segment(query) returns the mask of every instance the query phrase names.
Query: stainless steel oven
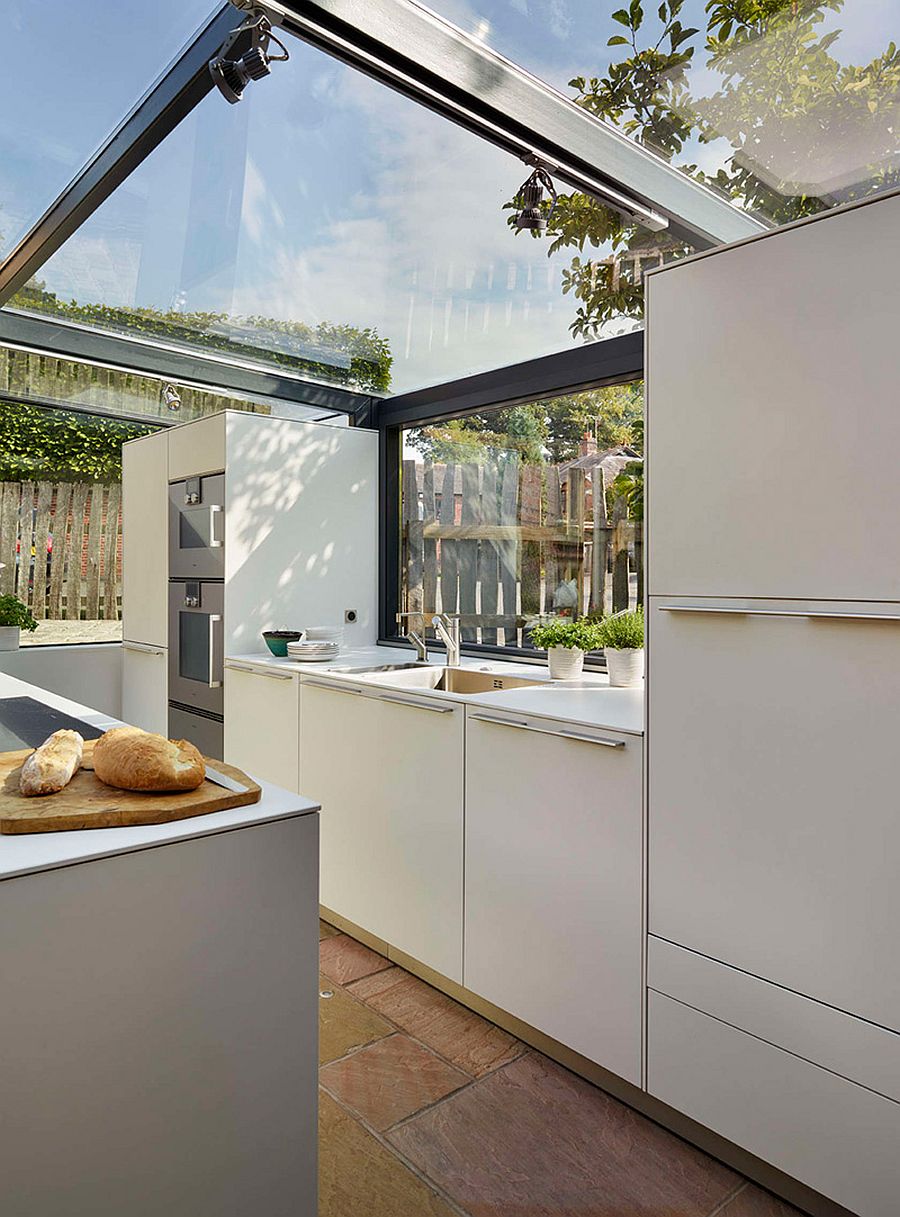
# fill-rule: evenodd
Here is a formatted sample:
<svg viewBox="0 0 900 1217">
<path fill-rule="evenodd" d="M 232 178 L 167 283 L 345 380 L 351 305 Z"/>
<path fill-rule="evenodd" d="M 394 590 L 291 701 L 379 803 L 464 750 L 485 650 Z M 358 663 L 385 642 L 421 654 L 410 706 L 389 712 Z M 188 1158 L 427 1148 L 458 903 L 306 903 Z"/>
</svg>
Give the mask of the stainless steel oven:
<svg viewBox="0 0 900 1217">
<path fill-rule="evenodd" d="M 223 473 L 189 478 L 169 485 L 169 579 L 223 579 L 225 574 L 224 562 L 225 512 L 225 477 Z"/>
<path fill-rule="evenodd" d="M 197 580 L 169 583 L 169 604 L 168 701 L 186 707 L 221 716 L 223 711 L 224 627 L 224 583 Z"/>
</svg>

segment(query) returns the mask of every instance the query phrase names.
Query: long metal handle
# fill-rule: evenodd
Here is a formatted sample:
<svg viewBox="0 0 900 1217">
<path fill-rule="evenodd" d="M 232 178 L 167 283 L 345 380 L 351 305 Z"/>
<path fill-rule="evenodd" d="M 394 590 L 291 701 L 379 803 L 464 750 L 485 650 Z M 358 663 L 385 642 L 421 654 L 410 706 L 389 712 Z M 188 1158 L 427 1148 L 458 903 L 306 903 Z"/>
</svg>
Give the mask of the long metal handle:
<svg viewBox="0 0 900 1217">
<path fill-rule="evenodd" d="M 418 700 L 408 699 L 400 696 L 384 694 L 379 694 L 378 699 L 382 701 L 435 713 L 445 714 L 454 712 L 455 707 L 443 705 L 430 705 Z"/>
<path fill-rule="evenodd" d="M 137 643 L 124 640 L 123 645 L 124 649 L 146 654 L 161 656 L 165 654 L 165 649 L 148 644 Z"/>
<path fill-rule="evenodd" d="M 220 525 L 224 524 L 224 508 L 220 505 L 209 505 L 209 512 L 210 536 L 209 548 L 221 548 L 224 543 L 224 535 L 221 535 Z"/>
<path fill-rule="evenodd" d="M 304 679 L 303 684 L 307 687 L 318 688 L 345 694 L 354 694 L 358 695 L 362 693 L 361 689 L 350 686 L 343 686 L 336 684 L 332 684 L 321 681 L 308 679 Z"/>
<path fill-rule="evenodd" d="M 713 615 L 733 615 L 825 619 L 859 621 L 891 621 L 900 622 L 900 613 L 892 614 L 877 614 L 823 610 L 801 610 L 744 608 L 728 606 L 700 606 L 658 605 L 659 611 L 675 613 L 687 613 Z"/>
<path fill-rule="evenodd" d="M 222 625 L 223 619 L 221 615 L 215 614 L 209 614 L 208 619 L 209 628 L 208 649 L 209 658 L 208 675 L 208 688 L 219 688 L 222 684 L 222 679 L 216 679 L 216 675 L 222 671 L 223 665 L 223 656 L 216 654 L 219 650 L 217 643 L 219 633 L 217 626 Z"/>
<path fill-rule="evenodd" d="M 574 732 L 553 730 L 534 726 L 529 723 L 516 720 L 504 719 L 478 714 L 469 714 L 469 720 L 483 722 L 506 727 L 510 727 L 550 736 L 581 742 L 585 742 L 609 748 L 620 749 L 626 746 L 624 741 Z"/>
<path fill-rule="evenodd" d="M 284 681 L 293 679 L 291 675 L 266 670 L 228 661 L 225 665 L 226 669 L 245 672 L 271 679 Z"/>
</svg>

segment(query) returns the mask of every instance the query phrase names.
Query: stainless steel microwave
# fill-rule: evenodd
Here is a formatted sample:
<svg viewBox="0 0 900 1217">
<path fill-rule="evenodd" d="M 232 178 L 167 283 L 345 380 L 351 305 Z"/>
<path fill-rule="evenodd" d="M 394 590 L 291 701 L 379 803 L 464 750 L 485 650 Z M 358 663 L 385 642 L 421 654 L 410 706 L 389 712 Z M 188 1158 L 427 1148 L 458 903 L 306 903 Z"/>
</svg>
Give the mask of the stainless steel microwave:
<svg viewBox="0 0 900 1217">
<path fill-rule="evenodd" d="M 224 555 L 225 523 L 225 474 L 215 474 L 190 478 L 169 485 L 169 578 L 174 579 L 223 579 L 225 575 Z"/>
</svg>

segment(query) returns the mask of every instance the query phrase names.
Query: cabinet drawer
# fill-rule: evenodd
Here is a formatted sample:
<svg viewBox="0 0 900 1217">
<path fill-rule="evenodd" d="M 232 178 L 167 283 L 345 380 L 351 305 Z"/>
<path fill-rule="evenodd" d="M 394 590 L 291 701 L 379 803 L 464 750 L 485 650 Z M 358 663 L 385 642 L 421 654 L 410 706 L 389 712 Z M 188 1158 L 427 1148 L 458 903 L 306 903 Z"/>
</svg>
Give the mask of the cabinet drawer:
<svg viewBox="0 0 900 1217">
<path fill-rule="evenodd" d="M 642 860 L 642 740 L 549 720 L 512 717 L 470 707 L 467 713 L 466 754 L 466 896 L 464 982 L 469 989 L 634 1084 L 641 1082 L 643 864 Z"/>
<path fill-rule="evenodd" d="M 896 1217 L 900 1178 L 900 1105 L 664 995 L 650 991 L 648 1005 L 648 1087 L 649 1093 L 863 1217 Z"/>
<path fill-rule="evenodd" d="M 885 606 L 796 602 L 718 602 L 651 598 L 649 641 L 653 656 L 649 695 L 649 930 L 655 935 L 895 1031 L 900 1030 L 900 968 L 896 967 L 899 905 L 896 858 L 900 855 L 900 818 L 897 814 L 897 691 L 900 680 L 900 616 L 878 621 L 864 614 L 885 614 Z"/>
<path fill-rule="evenodd" d="M 648 983 L 650 988 L 741 1028 L 751 1034 L 900 1103 L 900 1035 L 720 963 L 650 935 L 648 947 Z"/>
</svg>

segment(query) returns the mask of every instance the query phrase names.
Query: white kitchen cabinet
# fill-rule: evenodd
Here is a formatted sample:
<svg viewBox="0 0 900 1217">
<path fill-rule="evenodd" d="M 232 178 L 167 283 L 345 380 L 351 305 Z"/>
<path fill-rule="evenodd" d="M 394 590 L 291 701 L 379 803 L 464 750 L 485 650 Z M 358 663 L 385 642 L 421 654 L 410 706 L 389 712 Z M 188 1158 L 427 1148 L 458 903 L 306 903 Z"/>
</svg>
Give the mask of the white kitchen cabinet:
<svg viewBox="0 0 900 1217">
<path fill-rule="evenodd" d="M 900 232 L 900 196 L 886 197 L 655 272 L 647 276 L 647 578 L 650 594 L 673 595 L 900 600 L 900 480 L 897 476 L 900 414 L 895 404 L 900 370 L 897 276 L 885 272 Z"/>
<path fill-rule="evenodd" d="M 299 763 L 299 675 L 251 667 L 229 660 L 224 667 L 224 761 L 237 766 L 253 776 L 299 793 L 300 786 Z"/>
<path fill-rule="evenodd" d="M 900 854 L 900 819 L 897 815 L 897 677 L 900 672 L 900 613 L 885 621 L 865 616 L 884 613 L 885 606 L 808 602 L 735 604 L 661 598 L 651 601 L 650 638 L 649 929 L 656 935 L 900 1032 L 900 971 L 897 967 L 897 858 Z"/>
<path fill-rule="evenodd" d="M 301 689 L 301 747 L 304 794 L 321 802 L 321 903 L 454 981 L 462 982 L 463 828 L 463 756 L 464 714 L 461 704 L 391 692 L 369 693 L 345 685 L 304 678 Z"/>
<path fill-rule="evenodd" d="M 650 991 L 648 1011 L 648 1089 L 652 1095 L 863 1217 L 896 1217 L 900 1178 L 900 1105 L 834 1073 L 667 996 Z"/>
<path fill-rule="evenodd" d="M 467 713 L 466 763 L 465 938 L 464 982 L 467 988 L 634 1084 L 641 1085 L 643 886 L 642 742 L 640 737 L 470 707 Z"/>
<path fill-rule="evenodd" d="M 222 471 L 226 466 L 226 411 L 167 430 L 168 448 L 168 481 L 177 481 L 189 477 Z"/>
<path fill-rule="evenodd" d="M 127 641 L 123 645 L 122 690 L 122 706 L 121 717 L 127 723 L 168 737 L 167 676 L 167 649 L 149 644 Z"/>
<path fill-rule="evenodd" d="M 123 634 L 125 639 L 164 648 L 167 644 L 168 513 L 167 468 L 167 434 L 163 431 L 123 445 L 122 531 L 122 581 Z"/>
</svg>

